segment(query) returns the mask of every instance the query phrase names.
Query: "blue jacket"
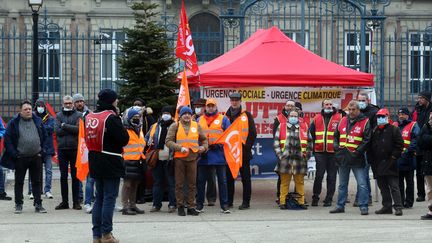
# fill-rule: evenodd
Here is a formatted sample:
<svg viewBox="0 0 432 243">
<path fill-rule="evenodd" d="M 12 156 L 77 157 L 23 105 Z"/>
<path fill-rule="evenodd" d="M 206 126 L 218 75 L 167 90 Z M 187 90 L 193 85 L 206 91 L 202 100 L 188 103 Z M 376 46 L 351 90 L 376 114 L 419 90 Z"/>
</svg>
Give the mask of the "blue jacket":
<svg viewBox="0 0 432 243">
<path fill-rule="evenodd" d="M 5 127 L 4 127 L 2 118 L 0 116 L 0 139 L 3 138 L 4 135 L 6 131 Z"/>
<path fill-rule="evenodd" d="M 402 171 L 414 170 L 416 167 L 416 159 L 415 155 L 417 148 L 417 138 L 419 134 L 420 130 L 420 129 L 417 123 L 416 123 L 413 128 L 411 134 L 411 142 L 408 148 L 402 152 L 401 157 L 397 160 L 399 170 Z M 411 122 L 411 120 L 407 120 L 407 121 L 403 123 L 398 125 L 399 128 L 402 133 L 403 128 Z"/>
<path fill-rule="evenodd" d="M 223 144 L 217 144 L 213 145 L 209 145 L 209 148 L 206 154 L 201 155 L 201 157 L 198 161 L 198 165 L 226 165 L 227 163 L 224 155 Z M 226 116 L 224 116 L 222 122 L 222 129 L 225 131 L 231 124 L 229 120 Z M 206 119 L 202 116 L 198 117 L 198 121 L 201 119 Z M 216 113 L 217 116 L 220 113 Z"/>
<path fill-rule="evenodd" d="M 54 131 L 55 119 L 50 116 L 49 114 L 45 114 L 44 118 L 39 117 L 43 120 L 42 121 L 43 125 L 47 133 L 46 150 L 46 154 L 44 155 L 51 156 L 55 154 L 55 151 L 53 143 L 53 135 Z M 36 112 L 35 115 L 37 115 Z"/>
<path fill-rule="evenodd" d="M 2 157 L 0 163 L 4 168 L 14 169 L 15 165 L 15 161 L 19 155 L 17 149 L 19 134 L 19 122 L 21 118 L 19 113 L 7 124 L 6 132 L 4 136 L 5 152 Z M 45 157 L 47 149 L 47 133 L 42 123 L 42 119 L 33 114 L 32 113 L 32 118 L 38 130 L 42 150 L 40 155 Z"/>
</svg>

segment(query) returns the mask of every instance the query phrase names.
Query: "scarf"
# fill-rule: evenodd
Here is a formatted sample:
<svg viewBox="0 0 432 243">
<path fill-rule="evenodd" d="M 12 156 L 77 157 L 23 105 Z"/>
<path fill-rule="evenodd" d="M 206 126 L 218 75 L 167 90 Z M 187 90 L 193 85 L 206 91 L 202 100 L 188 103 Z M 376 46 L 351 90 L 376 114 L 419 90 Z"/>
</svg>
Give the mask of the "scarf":
<svg viewBox="0 0 432 243">
<path fill-rule="evenodd" d="M 163 121 L 161 119 L 160 124 L 160 126 L 161 128 L 158 142 L 157 149 L 164 149 L 166 136 L 167 136 L 167 132 L 170 125 L 174 122 L 173 120 Z"/>
</svg>

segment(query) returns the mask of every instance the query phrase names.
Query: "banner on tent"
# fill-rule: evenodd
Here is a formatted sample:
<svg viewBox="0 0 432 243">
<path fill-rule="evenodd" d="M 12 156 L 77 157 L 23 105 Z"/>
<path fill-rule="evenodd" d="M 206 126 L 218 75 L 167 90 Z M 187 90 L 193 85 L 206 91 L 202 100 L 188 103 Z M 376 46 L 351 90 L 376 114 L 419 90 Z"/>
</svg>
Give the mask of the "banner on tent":
<svg viewBox="0 0 432 243">
<path fill-rule="evenodd" d="M 305 121 L 309 123 L 311 118 L 321 111 L 321 104 L 324 99 L 331 99 L 336 106 L 344 109 L 351 100 L 356 98 L 359 93 L 368 93 L 371 98 L 372 103 L 375 103 L 376 98 L 374 89 L 368 88 L 352 88 L 330 87 L 326 88 L 298 87 L 253 87 L 231 88 L 224 88 L 204 87 L 202 97 L 207 99 L 210 98 L 216 99 L 218 103 L 218 110 L 224 112 L 229 108 L 230 104 L 229 99 L 229 95 L 234 92 L 239 92 L 242 96 L 242 107 L 251 113 L 255 121 L 258 137 L 256 142 L 252 150 L 254 157 L 251 163 L 251 168 L 253 175 L 260 175 L 273 174 L 273 170 L 277 160 L 273 150 L 273 125 L 275 117 L 281 112 L 287 100 L 292 100 L 301 102 Z"/>
</svg>

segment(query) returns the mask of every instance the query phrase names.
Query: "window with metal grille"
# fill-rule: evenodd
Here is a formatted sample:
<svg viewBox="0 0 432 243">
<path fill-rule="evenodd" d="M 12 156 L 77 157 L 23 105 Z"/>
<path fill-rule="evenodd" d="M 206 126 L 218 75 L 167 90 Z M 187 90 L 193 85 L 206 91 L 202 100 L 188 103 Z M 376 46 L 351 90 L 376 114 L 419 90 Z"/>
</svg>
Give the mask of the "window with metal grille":
<svg viewBox="0 0 432 243">
<path fill-rule="evenodd" d="M 109 88 L 118 91 L 118 84 L 125 82 L 119 78 L 119 65 L 117 61 L 116 61 L 118 57 L 123 55 L 121 48 L 122 43 L 126 40 L 126 35 L 123 31 L 111 30 L 102 30 L 100 37 L 101 52 L 100 59 L 101 81 L 101 89 Z"/>
<path fill-rule="evenodd" d="M 415 94 L 420 92 L 424 90 L 432 90 L 432 75 L 431 77 L 432 63 L 431 49 L 432 43 L 432 34 L 426 33 L 411 33 L 410 36 L 410 92 Z"/>
<path fill-rule="evenodd" d="M 212 60 L 220 55 L 221 55 L 221 43 L 223 43 L 221 38 L 220 23 L 219 19 L 215 16 L 209 13 L 201 13 L 192 17 L 189 22 L 189 25 L 191 29 L 192 37 L 198 61 L 201 64 Z"/>
<path fill-rule="evenodd" d="M 360 59 L 360 52 L 361 48 L 360 43 L 360 32 L 353 32 L 347 31 L 349 32 L 345 32 L 344 46 L 344 66 L 360 71 L 361 66 Z M 370 43 L 371 41 L 369 33 L 366 33 L 366 41 L 365 45 L 366 59 L 366 72 L 369 72 L 370 68 L 370 53 L 371 47 Z"/>
<path fill-rule="evenodd" d="M 44 93 L 55 93 L 60 92 L 61 66 L 60 45 L 59 32 L 48 32 L 50 31 L 39 34 L 44 36 L 39 37 L 40 41 L 38 47 L 39 51 L 38 56 L 38 68 L 39 92 Z"/>
<path fill-rule="evenodd" d="M 285 35 L 289 37 L 291 39 L 297 43 L 301 45 L 304 43 L 304 47 L 305 49 L 309 49 L 309 32 L 307 31 L 304 32 L 304 38 L 301 31 L 292 31 L 286 30 L 288 31 L 284 31 Z"/>
</svg>

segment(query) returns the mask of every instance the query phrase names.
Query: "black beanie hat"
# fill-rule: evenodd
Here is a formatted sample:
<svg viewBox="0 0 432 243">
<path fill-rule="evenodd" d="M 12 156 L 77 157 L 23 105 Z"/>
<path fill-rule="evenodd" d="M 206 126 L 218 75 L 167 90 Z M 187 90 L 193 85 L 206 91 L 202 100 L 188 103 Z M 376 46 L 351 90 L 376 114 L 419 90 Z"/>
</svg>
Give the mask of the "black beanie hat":
<svg viewBox="0 0 432 243">
<path fill-rule="evenodd" d="M 161 110 L 161 114 L 168 112 L 169 113 L 173 116 L 173 112 L 174 114 L 172 106 L 164 106 Z"/>
<path fill-rule="evenodd" d="M 104 102 L 102 103 L 112 104 L 116 99 L 117 101 L 117 94 L 114 90 L 110 89 L 104 89 L 100 91 L 98 95 L 99 101 Z"/>
<path fill-rule="evenodd" d="M 409 116 L 410 114 L 409 109 L 406 107 L 402 107 L 398 109 L 398 114 L 401 113 Z"/>
</svg>

